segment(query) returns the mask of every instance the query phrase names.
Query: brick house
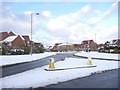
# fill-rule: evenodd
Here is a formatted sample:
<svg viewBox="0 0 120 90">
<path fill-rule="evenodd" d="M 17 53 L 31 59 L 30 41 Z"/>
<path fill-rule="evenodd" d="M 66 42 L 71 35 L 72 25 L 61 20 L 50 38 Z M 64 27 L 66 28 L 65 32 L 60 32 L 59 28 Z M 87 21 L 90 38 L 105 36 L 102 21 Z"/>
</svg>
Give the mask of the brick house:
<svg viewBox="0 0 120 90">
<path fill-rule="evenodd" d="M 54 46 L 50 48 L 50 51 L 54 52 L 58 52 L 58 45 L 59 45 L 63 43 L 55 43 L 55 45 Z"/>
<path fill-rule="evenodd" d="M 91 50 L 97 50 L 98 46 L 97 43 L 96 43 L 92 40 L 86 40 L 82 41 L 80 48 L 81 46 L 81 50 L 86 50 L 84 49 L 89 48 Z"/>
<path fill-rule="evenodd" d="M 77 51 L 81 50 L 81 44 L 74 44 L 74 50 Z"/>
<path fill-rule="evenodd" d="M 0 41 L 4 40 L 5 39 L 9 36 L 8 32 L 1 32 L 0 35 Z"/>
<path fill-rule="evenodd" d="M 13 50 L 13 51 L 16 50 L 18 51 L 21 50 L 23 51 L 24 50 L 29 52 L 29 50 L 31 47 L 31 42 L 34 44 L 32 44 L 33 50 L 37 50 L 36 51 L 42 47 L 43 48 L 44 48 L 42 44 L 40 43 L 35 43 L 37 42 L 33 43 L 35 42 L 33 41 L 30 41 L 30 39 L 28 35 L 22 35 L 24 36 L 14 34 L 12 31 L 10 32 L 1 32 L 0 35 L 1 39 L 0 37 L 0 51 L 1 49 L 5 49 L 6 52 L 10 51 L 9 52 Z"/>
<path fill-rule="evenodd" d="M 5 39 L 10 36 L 15 36 L 15 35 L 11 30 L 8 34 L 8 32 L 1 32 L 0 35 L 0 41 L 4 40 Z"/>
<path fill-rule="evenodd" d="M 17 51 L 15 50 L 20 51 L 24 52 L 23 51 L 23 47 L 25 46 L 25 42 L 23 37 L 19 35 L 17 36 L 10 36 L 3 40 L 2 43 L 2 47 L 5 49 L 6 53 L 7 55 L 7 53 L 11 53 L 11 51 Z"/>
<path fill-rule="evenodd" d="M 64 44 L 59 44 L 57 47 L 58 51 L 73 51 L 74 49 L 74 44 L 68 43 L 62 43 Z"/>
<path fill-rule="evenodd" d="M 40 43 L 38 43 L 34 42 L 33 45 L 33 52 L 37 53 L 42 52 L 44 52 L 44 46 Z"/>
<path fill-rule="evenodd" d="M 19 35 L 17 36 L 10 36 L 3 40 L 3 43 L 7 43 L 5 44 L 13 48 L 21 48 L 25 45 L 25 41 L 23 37 Z"/>
<path fill-rule="evenodd" d="M 29 47 L 30 45 L 30 40 L 29 36 L 25 35 L 21 37 L 23 37 L 24 38 L 26 46 Z"/>
</svg>

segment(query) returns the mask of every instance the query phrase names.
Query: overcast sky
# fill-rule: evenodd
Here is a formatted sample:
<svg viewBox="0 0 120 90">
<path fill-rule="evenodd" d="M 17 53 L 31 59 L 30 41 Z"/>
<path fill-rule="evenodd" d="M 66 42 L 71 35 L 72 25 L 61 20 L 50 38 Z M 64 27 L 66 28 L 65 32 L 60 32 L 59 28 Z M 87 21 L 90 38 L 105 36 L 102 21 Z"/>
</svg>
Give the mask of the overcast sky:
<svg viewBox="0 0 120 90">
<path fill-rule="evenodd" d="M 16 34 L 25 35 L 30 35 L 31 31 L 31 24 L 30 19 L 31 21 L 30 15 L 33 11 L 33 13 L 39 12 L 39 15 L 33 14 L 33 33 L 32 38 L 33 36 L 33 41 L 40 42 L 45 45 L 52 45 L 55 43 L 62 42 L 66 42 L 81 43 L 81 41 L 85 40 L 92 39 L 98 43 L 105 43 L 105 41 L 114 39 L 118 38 L 118 3 L 112 2 L 63 2 L 4 2 L 2 5 L 2 31 L 12 31 L 16 33 Z M 96 35 L 96 40 L 95 37 L 95 33 Z"/>
</svg>

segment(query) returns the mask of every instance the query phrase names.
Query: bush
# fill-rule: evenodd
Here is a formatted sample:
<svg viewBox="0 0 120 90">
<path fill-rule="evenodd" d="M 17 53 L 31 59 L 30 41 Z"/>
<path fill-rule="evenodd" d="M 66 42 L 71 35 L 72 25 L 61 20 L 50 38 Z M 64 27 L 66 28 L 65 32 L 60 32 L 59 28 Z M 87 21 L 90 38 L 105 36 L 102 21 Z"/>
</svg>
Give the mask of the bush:
<svg viewBox="0 0 120 90">
<path fill-rule="evenodd" d="M 24 54 L 29 54 L 30 52 L 30 48 L 29 47 L 25 47 L 24 50 Z"/>
<path fill-rule="evenodd" d="M 6 51 L 4 47 L 2 47 L 2 55 L 5 55 L 6 53 Z"/>
<path fill-rule="evenodd" d="M 44 53 L 45 51 L 45 49 L 41 47 L 37 50 L 39 50 L 39 53 Z"/>
</svg>

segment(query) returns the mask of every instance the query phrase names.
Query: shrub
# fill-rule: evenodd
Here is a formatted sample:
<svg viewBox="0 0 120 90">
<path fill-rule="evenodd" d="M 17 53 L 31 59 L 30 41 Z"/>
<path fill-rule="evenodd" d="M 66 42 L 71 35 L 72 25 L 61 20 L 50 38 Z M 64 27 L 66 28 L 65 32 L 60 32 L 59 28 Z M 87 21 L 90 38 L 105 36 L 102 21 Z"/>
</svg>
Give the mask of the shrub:
<svg viewBox="0 0 120 90">
<path fill-rule="evenodd" d="M 30 48 L 29 47 L 25 47 L 24 50 L 24 54 L 29 54 L 30 52 Z"/>
<path fill-rule="evenodd" d="M 6 53 L 6 51 L 4 47 L 2 47 L 2 55 L 5 55 Z"/>
<path fill-rule="evenodd" d="M 44 53 L 45 51 L 45 49 L 41 47 L 37 50 L 39 50 L 39 53 Z"/>
</svg>

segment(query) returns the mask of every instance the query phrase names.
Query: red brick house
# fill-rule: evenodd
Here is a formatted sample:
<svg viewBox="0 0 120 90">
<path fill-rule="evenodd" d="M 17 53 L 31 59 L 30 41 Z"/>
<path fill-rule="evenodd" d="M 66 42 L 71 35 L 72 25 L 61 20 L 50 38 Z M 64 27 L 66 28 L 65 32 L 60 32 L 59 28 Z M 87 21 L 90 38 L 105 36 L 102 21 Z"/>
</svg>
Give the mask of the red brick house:
<svg viewBox="0 0 120 90">
<path fill-rule="evenodd" d="M 55 45 L 49 50 L 53 52 L 58 52 L 58 45 L 63 44 L 61 43 L 55 43 Z"/>
<path fill-rule="evenodd" d="M 81 50 L 81 44 L 74 44 L 74 50 L 77 51 Z"/>
<path fill-rule="evenodd" d="M 24 45 L 25 47 L 25 41 L 23 37 L 19 35 L 17 36 L 10 36 L 3 40 L 3 44 L 4 44 L 10 47 L 15 48 L 23 48 Z"/>
<path fill-rule="evenodd" d="M 30 40 L 29 36 L 25 35 L 27 36 L 21 36 L 24 38 L 26 46 L 29 47 L 30 45 Z"/>
<path fill-rule="evenodd" d="M 1 32 L 0 35 L 0 41 L 4 40 L 5 39 L 9 36 L 8 32 Z"/>
<path fill-rule="evenodd" d="M 84 40 L 83 42 L 82 40 L 81 46 L 80 46 L 82 50 L 86 50 L 84 49 L 89 48 L 91 50 L 97 50 L 98 46 L 97 43 L 96 43 L 92 40 Z"/>
<path fill-rule="evenodd" d="M 1 32 L 0 35 L 0 41 L 4 40 L 5 39 L 10 36 L 15 36 L 15 35 L 11 30 L 8 34 L 8 32 Z"/>
<path fill-rule="evenodd" d="M 33 50 L 37 50 L 36 51 L 42 47 L 43 48 L 44 48 L 42 44 L 40 43 L 34 43 L 34 41 L 31 41 L 30 40 L 29 36 L 27 35 L 22 35 L 24 36 L 14 34 L 12 31 L 10 32 L 1 32 L 0 35 L 0 40 L 1 46 L 0 44 L 1 48 L 0 46 L 1 49 L 6 49 L 4 50 L 8 53 L 15 50 L 20 51 L 24 51 L 24 49 L 29 51 L 29 50 L 31 47 L 30 43 L 31 45 L 31 42 L 34 44 L 32 44 Z"/>
</svg>

